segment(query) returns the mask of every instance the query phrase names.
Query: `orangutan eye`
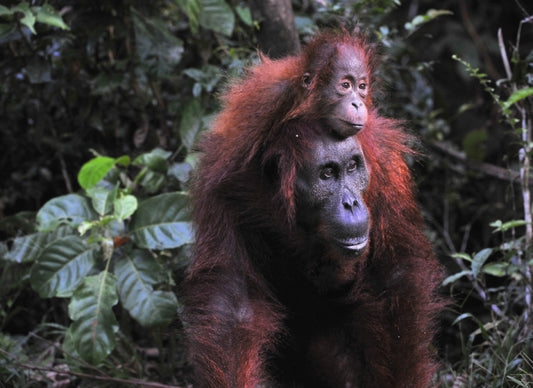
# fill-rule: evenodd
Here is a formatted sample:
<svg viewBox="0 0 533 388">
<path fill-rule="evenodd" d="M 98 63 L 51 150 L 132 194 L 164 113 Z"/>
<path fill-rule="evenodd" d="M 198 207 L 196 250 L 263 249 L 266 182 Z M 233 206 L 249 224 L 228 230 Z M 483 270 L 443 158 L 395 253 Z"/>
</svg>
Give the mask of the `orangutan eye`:
<svg viewBox="0 0 533 388">
<path fill-rule="evenodd" d="M 335 175 L 335 171 L 333 167 L 325 167 L 320 171 L 320 175 L 319 175 L 321 180 L 327 180 L 333 178 Z"/>
<path fill-rule="evenodd" d="M 357 170 L 358 164 L 356 160 L 353 159 L 348 162 L 347 171 L 349 172 L 353 172 Z"/>
</svg>

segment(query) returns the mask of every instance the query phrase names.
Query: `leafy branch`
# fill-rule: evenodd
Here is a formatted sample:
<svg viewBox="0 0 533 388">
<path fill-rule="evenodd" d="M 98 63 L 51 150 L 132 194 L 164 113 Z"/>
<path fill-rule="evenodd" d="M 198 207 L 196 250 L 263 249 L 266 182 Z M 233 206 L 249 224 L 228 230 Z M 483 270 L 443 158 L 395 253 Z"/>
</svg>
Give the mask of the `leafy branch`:
<svg viewBox="0 0 533 388">
<path fill-rule="evenodd" d="M 43 298 L 69 298 L 69 316 L 73 322 L 66 332 L 63 347 L 94 366 L 104 360 L 116 346 L 115 335 L 120 329 L 112 308 L 120 302 L 131 317 L 146 327 L 166 325 L 176 316 L 178 308 L 176 296 L 170 289 L 171 281 L 158 253 L 190 244 L 193 240 L 187 194 L 182 192 L 171 192 L 152 196 L 146 199 L 139 198 L 132 193 L 144 189 L 150 192 L 161 187 L 168 171 L 167 164 L 170 153 L 157 149 L 142 155 L 133 160 L 125 156 L 116 159 L 98 155 L 83 165 L 77 178 L 84 193 L 60 196 L 48 201 L 37 213 L 37 232 L 16 238 L 4 258 L 10 262 L 30 264 L 30 285 Z M 138 170 L 137 174 L 130 179 L 127 168 Z"/>
<path fill-rule="evenodd" d="M 498 32 L 499 47 L 507 78 L 499 81 L 497 85 L 501 87 L 507 86 L 509 96 L 504 100 L 494 87 L 492 81 L 483 73 L 455 55 L 454 59 L 462 63 L 470 76 L 476 78 L 497 105 L 505 120 L 512 130 L 520 136 L 520 148 L 518 152 L 519 172 L 523 210 L 523 220 L 516 220 L 503 223 L 499 220 L 490 225 L 495 227 L 495 232 L 504 232 L 511 229 L 515 237 L 515 229 L 519 227 L 525 227 L 523 241 L 516 239 L 501 246 L 502 255 L 509 261 L 485 263 L 494 250 L 488 248 L 476 254 L 473 258 L 468 255 L 460 254 L 455 256 L 462 271 L 446 279 L 445 284 L 453 283 L 463 276 L 467 275 L 482 299 L 488 301 L 487 296 L 480 285 L 481 272 L 495 276 L 509 276 L 522 284 L 524 292 L 523 299 L 525 307 L 523 314 L 525 325 L 524 327 L 528 327 L 533 310 L 532 299 L 532 276 L 531 269 L 533 262 L 529 257 L 533 240 L 533 227 L 530 186 L 531 154 L 532 149 L 533 113 L 532 103 L 533 89 L 529 84 L 521 69 L 527 68 L 531 58 L 520 59 L 520 50 L 521 31 L 523 23 L 531 23 L 533 17 L 529 17 L 521 21 L 512 53 L 512 63 L 509 60 L 503 40 L 501 28 Z M 492 310 L 502 316 L 504 315 L 494 303 Z M 471 262 L 471 271 L 464 264 L 465 260 Z"/>
</svg>

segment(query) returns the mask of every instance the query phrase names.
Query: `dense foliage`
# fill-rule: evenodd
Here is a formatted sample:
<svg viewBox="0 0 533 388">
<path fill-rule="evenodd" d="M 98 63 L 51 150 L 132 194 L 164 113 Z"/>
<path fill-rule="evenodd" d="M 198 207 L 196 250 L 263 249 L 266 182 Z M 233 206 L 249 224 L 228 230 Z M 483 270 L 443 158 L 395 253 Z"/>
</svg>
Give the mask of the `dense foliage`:
<svg viewBox="0 0 533 388">
<path fill-rule="evenodd" d="M 188 207 L 188 184 L 196 159 L 194 143 L 218 109 L 216 94 L 230 77 L 240 74 L 245 66 L 257 60 L 256 32 L 259 24 L 246 2 L 223 0 L 24 1 L 8 0 L 0 4 L 0 180 L 0 284 L 0 385 L 5 386 L 130 386 L 143 379 L 145 386 L 185 385 L 187 381 L 179 316 L 179 287 L 193 242 Z M 413 165 L 419 179 L 419 195 L 437 252 L 449 273 L 442 290 L 454 298 L 443 318 L 443 329 L 437 343 L 444 367 L 436 379 L 442 387 L 524 387 L 533 385 L 532 239 L 530 163 L 533 110 L 533 8 L 521 2 L 432 0 L 293 1 L 297 29 L 303 41 L 318 28 L 339 22 L 356 24 L 381 45 L 385 65 L 380 69 L 382 93 L 377 96 L 384 113 L 405 119 L 423 139 L 425 159 Z"/>
</svg>

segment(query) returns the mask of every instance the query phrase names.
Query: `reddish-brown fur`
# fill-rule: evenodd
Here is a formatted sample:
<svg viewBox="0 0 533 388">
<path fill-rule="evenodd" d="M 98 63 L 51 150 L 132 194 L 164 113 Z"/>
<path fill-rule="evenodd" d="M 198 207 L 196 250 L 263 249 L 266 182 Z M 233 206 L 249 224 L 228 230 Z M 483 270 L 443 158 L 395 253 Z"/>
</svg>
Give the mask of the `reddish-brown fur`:
<svg viewBox="0 0 533 388">
<path fill-rule="evenodd" d="M 410 140 L 396 121 L 381 117 L 370 107 L 367 125 L 356 137 L 361 145 L 370 174 L 370 183 L 363 197 L 371 213 L 370 247 L 364 255 L 342 266 L 341 276 L 352 280 L 348 286 L 337 287 L 332 283 L 316 289 L 301 272 L 302 262 L 306 267 L 336 260 L 335 256 L 321 255 L 302 244 L 295 221 L 296 208 L 295 183 L 299 168 L 306 160 L 313 139 L 323 130 L 315 121 L 322 114 L 307 110 L 317 105 L 318 86 L 309 95 L 301 91 L 300 84 L 305 65 L 318 42 L 346 42 L 374 58 L 361 40 L 342 33 L 320 35 L 302 55 L 277 61 L 267 60 L 252 69 L 244 80 L 232 86 L 223 97 L 224 106 L 211 131 L 200 144 L 204 152 L 192 192 L 197 239 L 194 258 L 185 283 L 185 315 L 190 357 L 195 373 L 196 387 L 256 388 L 260 383 L 271 382 L 276 387 L 427 387 L 437 366 L 430 345 L 434 332 L 433 321 L 442 305 L 435 293 L 442 271 L 423 232 L 423 221 L 414 199 L 410 172 L 403 157 L 412 151 L 406 144 Z M 318 50 L 318 62 L 328 59 L 323 50 Z"/>
</svg>

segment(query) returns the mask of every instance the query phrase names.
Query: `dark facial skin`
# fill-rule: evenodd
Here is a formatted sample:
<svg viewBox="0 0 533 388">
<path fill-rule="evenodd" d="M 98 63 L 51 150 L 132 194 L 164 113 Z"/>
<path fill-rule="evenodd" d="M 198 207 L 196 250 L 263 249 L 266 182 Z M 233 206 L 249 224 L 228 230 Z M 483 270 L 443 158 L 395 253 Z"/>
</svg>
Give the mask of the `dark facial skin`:
<svg viewBox="0 0 533 388">
<path fill-rule="evenodd" d="M 323 105 L 328 107 L 328 111 L 323 123 L 327 127 L 331 129 L 338 136 L 343 138 L 354 135 L 362 129 L 366 123 L 368 114 L 366 104 L 365 106 L 368 92 L 368 71 L 365 65 L 364 59 L 353 47 L 346 45 L 338 45 L 336 52 L 335 68 L 330 82 L 322 92 L 320 100 Z M 307 73 L 303 77 L 304 87 L 311 88 L 311 82 L 314 75 Z"/>
<path fill-rule="evenodd" d="M 327 244 L 334 247 L 343 255 L 350 258 L 356 257 L 364 251 L 368 242 L 369 226 L 369 212 L 363 201 L 362 194 L 368 185 L 369 175 L 359 143 L 355 137 L 340 139 L 330 134 L 323 134 L 313 142 L 309 162 L 299 171 L 297 183 L 298 197 L 298 223 L 311 235 L 316 235 Z"/>
</svg>

